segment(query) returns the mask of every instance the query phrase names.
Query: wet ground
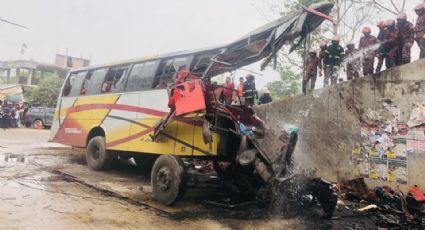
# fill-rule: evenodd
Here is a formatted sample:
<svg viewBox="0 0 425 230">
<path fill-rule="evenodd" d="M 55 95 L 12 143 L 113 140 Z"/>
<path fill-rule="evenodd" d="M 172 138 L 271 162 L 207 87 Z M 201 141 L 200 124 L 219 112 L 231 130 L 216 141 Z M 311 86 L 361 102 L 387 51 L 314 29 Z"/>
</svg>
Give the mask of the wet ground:
<svg viewBox="0 0 425 230">
<path fill-rule="evenodd" d="M 22 129 L 0 130 L 0 229 L 157 229 L 348 229 L 365 229 L 369 227 L 373 229 L 368 218 L 363 218 L 350 221 L 349 217 L 341 218 L 331 221 L 323 221 L 320 217 L 320 211 L 307 210 L 303 215 L 291 218 L 271 217 L 265 214 L 266 210 L 260 210 L 253 207 L 245 207 L 240 210 L 231 210 L 208 206 L 203 201 L 211 195 L 212 190 L 191 189 L 185 199 L 174 207 L 164 207 L 151 199 L 149 182 L 147 175 L 131 165 L 116 165 L 112 171 L 106 172 L 95 172 L 88 169 L 84 164 L 84 151 L 48 142 L 49 130 Z"/>
</svg>

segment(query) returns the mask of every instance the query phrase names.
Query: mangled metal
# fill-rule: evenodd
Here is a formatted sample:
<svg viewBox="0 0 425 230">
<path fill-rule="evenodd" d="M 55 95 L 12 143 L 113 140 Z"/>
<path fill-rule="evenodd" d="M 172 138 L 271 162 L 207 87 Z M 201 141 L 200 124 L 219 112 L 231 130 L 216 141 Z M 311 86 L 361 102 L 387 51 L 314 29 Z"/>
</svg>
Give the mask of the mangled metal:
<svg viewBox="0 0 425 230">
<path fill-rule="evenodd" d="M 232 193 L 234 197 L 250 200 L 256 199 L 269 200 L 272 193 L 280 191 L 288 181 L 293 181 L 292 168 L 292 157 L 298 138 L 298 128 L 289 126 L 283 129 L 278 133 L 272 133 L 267 128 L 267 124 L 256 116 L 252 108 L 240 104 L 226 105 L 220 102 L 216 93 L 221 87 L 211 83 L 211 78 L 223 73 L 238 69 L 242 67 L 264 59 L 263 68 L 271 62 L 283 45 L 291 43 L 293 50 L 315 29 L 325 20 L 331 20 L 328 15 L 333 7 L 333 3 L 321 3 L 295 11 L 252 32 L 238 40 L 228 45 L 199 52 L 197 60 L 192 67 L 174 67 L 179 70 L 170 97 L 170 112 L 156 127 L 153 139 L 157 138 L 162 135 L 165 128 L 171 121 L 180 119 L 191 113 L 198 113 L 196 120 L 203 116 L 202 120 L 204 142 L 207 144 L 211 142 L 211 132 L 217 133 L 221 136 L 219 154 L 214 161 L 214 169 L 220 179 L 222 185 Z M 329 188 L 328 184 L 311 179 L 303 179 L 303 183 L 310 184 L 303 188 L 304 193 L 312 190 L 314 194 L 325 194 L 329 197 L 333 197 L 331 190 L 317 192 L 315 186 Z M 327 216 L 332 215 L 336 202 L 332 201 L 330 207 L 325 210 Z M 203 86 L 203 95 L 198 89 Z M 321 202 L 323 207 L 326 202 Z"/>
</svg>

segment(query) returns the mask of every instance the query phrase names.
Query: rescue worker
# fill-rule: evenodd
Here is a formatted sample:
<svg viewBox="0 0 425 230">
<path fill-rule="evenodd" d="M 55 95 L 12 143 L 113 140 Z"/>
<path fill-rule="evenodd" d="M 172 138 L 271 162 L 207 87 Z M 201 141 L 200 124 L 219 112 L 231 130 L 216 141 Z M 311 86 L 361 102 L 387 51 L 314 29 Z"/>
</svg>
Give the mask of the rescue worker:
<svg viewBox="0 0 425 230">
<path fill-rule="evenodd" d="M 230 77 L 226 77 L 226 81 L 223 86 L 223 91 L 224 101 L 225 105 L 231 105 L 233 100 L 234 83 L 232 82 Z"/>
<path fill-rule="evenodd" d="M 306 61 L 304 73 L 303 84 L 303 93 L 306 94 L 307 92 L 308 82 L 310 82 L 310 84 L 309 91 L 313 91 L 315 87 L 315 83 L 317 78 L 317 72 L 322 68 L 321 64 L 320 59 L 317 55 L 317 51 L 313 48 L 309 50 L 309 56 Z M 319 74 L 320 74 L 321 77 L 321 71 Z"/>
<path fill-rule="evenodd" d="M 258 93 L 256 89 L 255 82 L 255 78 L 254 76 L 249 74 L 249 75 L 246 76 L 246 80 L 243 84 L 243 95 L 245 99 L 245 105 L 251 107 L 254 105 L 255 98 L 259 99 L 258 98 Z"/>
<path fill-rule="evenodd" d="M 244 79 L 245 78 L 241 77 L 239 79 L 239 85 L 237 87 L 237 94 L 239 97 L 243 97 L 243 87 Z"/>
<path fill-rule="evenodd" d="M 351 80 L 354 79 L 359 78 L 360 61 L 359 58 L 355 57 L 354 54 L 359 51 L 356 48 L 355 50 L 355 46 L 354 42 L 351 41 L 347 43 L 347 49 L 345 53 L 345 60 L 347 61 L 346 70 L 347 76 L 347 80 Z"/>
<path fill-rule="evenodd" d="M 372 35 L 371 34 L 371 28 L 367 26 L 363 27 L 362 32 L 365 35 L 360 39 L 359 48 L 359 49 L 363 51 L 364 55 L 362 63 L 363 69 L 363 75 L 366 76 L 371 75 L 375 72 L 374 71 L 375 51 L 372 46 L 378 43 L 378 41 L 376 37 Z M 373 50 L 368 50 L 371 49 Z"/>
<path fill-rule="evenodd" d="M 387 56 L 386 61 L 386 68 L 388 69 L 393 67 L 396 66 L 397 62 L 397 58 L 399 51 L 401 48 L 401 44 L 399 38 L 399 32 L 395 24 L 395 20 L 390 19 L 386 21 L 385 41 L 385 45 L 389 47 Z"/>
<path fill-rule="evenodd" d="M 324 63 L 324 59 L 325 51 L 327 48 L 327 41 L 325 40 L 323 40 L 321 41 L 319 46 L 320 46 L 319 58 L 320 58 L 321 69 L 319 69 L 320 73 L 321 76 L 322 72 L 322 69 L 324 73 L 322 73 L 326 76 L 327 75 L 325 71 L 326 71 L 326 67 L 325 69 L 326 64 Z"/>
<path fill-rule="evenodd" d="M 265 89 L 262 96 L 259 99 L 259 100 L 258 104 L 261 105 L 267 104 L 271 102 L 272 102 L 272 98 L 270 94 L 270 91 L 267 89 Z"/>
<path fill-rule="evenodd" d="M 400 65 L 410 63 L 411 61 L 411 48 L 413 44 L 414 40 L 414 35 L 415 33 L 413 24 L 407 21 L 407 13 L 403 12 L 399 14 L 397 21 L 397 28 L 399 32 L 400 40 L 401 47 L 400 47 L 396 61 L 396 65 Z"/>
<path fill-rule="evenodd" d="M 384 63 L 384 60 L 386 60 L 388 54 L 389 46 L 384 43 L 385 41 L 386 21 L 382 20 L 378 22 L 377 26 L 379 30 L 379 32 L 377 38 L 378 42 L 382 44 L 381 45 L 379 48 L 377 53 L 378 61 L 377 68 L 376 66 L 375 73 L 376 73 L 380 72 Z M 387 65 L 386 68 L 388 68 Z"/>
<path fill-rule="evenodd" d="M 415 39 L 420 49 L 420 59 L 425 58 L 425 3 L 421 3 L 415 7 L 415 11 L 418 16 L 418 18 L 415 27 Z"/>
<path fill-rule="evenodd" d="M 332 39 L 331 45 L 328 46 L 324 52 L 324 61 L 326 70 L 325 71 L 326 74 L 324 78 L 324 84 L 325 86 L 329 85 L 329 80 L 331 81 L 331 85 L 333 85 L 337 84 L 338 73 L 343 60 L 344 54 L 344 49 L 343 47 L 339 45 L 340 41 L 340 37 L 336 34 Z"/>
</svg>

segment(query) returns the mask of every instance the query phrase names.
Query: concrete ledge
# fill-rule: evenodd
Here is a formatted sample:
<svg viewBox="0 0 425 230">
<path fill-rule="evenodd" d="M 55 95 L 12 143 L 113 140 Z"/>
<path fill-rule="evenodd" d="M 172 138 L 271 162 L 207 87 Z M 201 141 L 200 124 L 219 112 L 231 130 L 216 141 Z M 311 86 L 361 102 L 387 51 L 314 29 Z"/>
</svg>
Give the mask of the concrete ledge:
<svg viewBox="0 0 425 230">
<path fill-rule="evenodd" d="M 300 128 L 299 141 L 295 153 L 295 160 L 300 166 L 315 169 L 318 175 L 332 181 L 336 181 L 353 178 L 352 149 L 357 146 L 361 146 L 363 142 L 361 134 L 361 123 L 371 124 L 394 123 L 395 117 L 383 105 L 384 100 L 390 100 L 400 111 L 399 123 L 407 123 L 416 104 L 425 104 L 425 60 L 420 60 L 413 63 L 382 72 L 371 77 L 357 79 L 352 81 L 344 82 L 335 86 L 316 90 L 310 95 L 301 95 L 280 100 L 264 106 L 260 106 L 255 109 L 258 115 L 267 122 L 269 128 L 275 132 L 282 129 L 286 124 L 294 125 Z M 407 159 L 408 165 L 408 185 L 418 184 L 425 188 L 425 154 L 410 154 Z M 394 187 L 400 184 L 391 183 L 383 181 L 367 180 L 369 185 L 384 184 L 389 184 Z M 407 189 L 406 185 L 400 185 L 401 190 Z"/>
</svg>

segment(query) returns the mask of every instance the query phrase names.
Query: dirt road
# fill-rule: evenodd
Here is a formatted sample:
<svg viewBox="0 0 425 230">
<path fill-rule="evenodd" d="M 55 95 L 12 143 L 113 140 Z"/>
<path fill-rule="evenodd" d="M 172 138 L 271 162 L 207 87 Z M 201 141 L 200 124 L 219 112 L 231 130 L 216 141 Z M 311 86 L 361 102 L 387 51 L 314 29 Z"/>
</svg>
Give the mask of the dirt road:
<svg viewBox="0 0 425 230">
<path fill-rule="evenodd" d="M 313 215 L 308 218 L 292 218 L 288 219 L 259 217 L 254 219 L 242 214 L 229 212 L 229 216 L 217 210 L 202 209 L 201 201 L 194 204 L 183 202 L 175 208 L 162 208 L 146 197 L 138 199 L 143 190 L 149 190 L 149 181 L 135 171 L 123 169 L 105 173 L 92 172 L 83 165 L 84 159 L 84 151 L 48 142 L 49 130 L 22 129 L 0 130 L 0 203 L 0 229 L 150 229 L 311 229 L 319 221 L 322 227 L 329 229 L 339 229 L 330 223 L 322 223 L 318 216 Z M 76 175 L 75 178 L 66 176 L 61 172 L 69 172 Z M 180 211 L 178 215 L 172 215 L 175 210 Z M 137 194 L 132 196 L 125 194 Z"/>
</svg>

